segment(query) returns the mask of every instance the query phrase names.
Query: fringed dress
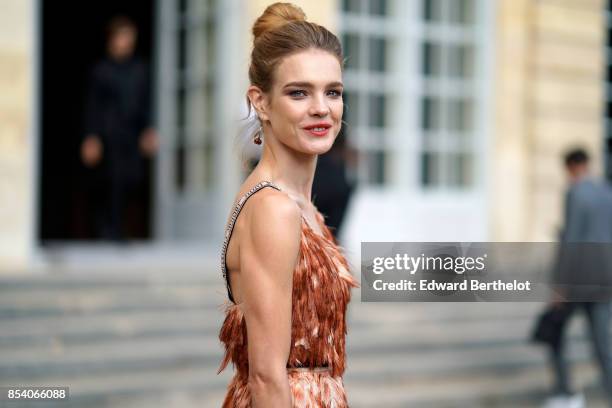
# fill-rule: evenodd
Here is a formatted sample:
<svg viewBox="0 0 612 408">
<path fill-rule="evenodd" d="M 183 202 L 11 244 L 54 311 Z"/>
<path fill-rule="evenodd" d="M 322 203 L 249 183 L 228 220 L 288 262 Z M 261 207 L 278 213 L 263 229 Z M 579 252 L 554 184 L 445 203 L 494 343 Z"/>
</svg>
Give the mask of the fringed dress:
<svg viewBox="0 0 612 408">
<path fill-rule="evenodd" d="M 299 257 L 293 276 L 291 348 L 287 364 L 287 373 L 295 408 L 344 408 L 348 406 L 342 379 L 345 368 L 345 338 L 347 331 L 345 313 L 351 296 L 350 289 L 359 285 L 349 271 L 347 262 L 333 236 L 325 224 L 322 216 L 317 210 L 317 220 L 325 235 L 316 234 L 302 215 L 302 230 Z M 243 408 L 252 406 L 248 383 L 247 327 L 241 309 L 234 302 L 226 270 L 226 252 L 237 217 L 248 198 L 264 187 L 279 188 L 266 180 L 256 185 L 239 200 L 235 207 L 227 227 L 223 246 L 221 263 L 230 301 L 227 306 L 225 319 L 220 332 L 219 337 L 225 348 L 225 354 L 218 372 L 222 372 L 231 361 L 234 366 L 235 372 L 223 404 L 223 408 Z"/>
</svg>

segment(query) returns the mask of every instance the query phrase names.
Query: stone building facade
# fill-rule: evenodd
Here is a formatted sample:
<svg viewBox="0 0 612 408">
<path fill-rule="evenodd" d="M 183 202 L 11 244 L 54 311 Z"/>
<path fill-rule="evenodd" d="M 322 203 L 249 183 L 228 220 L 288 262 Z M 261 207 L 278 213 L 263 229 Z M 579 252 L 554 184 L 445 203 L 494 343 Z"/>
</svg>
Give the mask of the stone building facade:
<svg viewBox="0 0 612 408">
<path fill-rule="evenodd" d="M 342 34 L 346 49 L 351 49 L 350 40 L 365 46 L 365 68 L 350 67 L 346 74 L 347 92 L 366 103 L 366 116 L 382 106 L 382 128 L 356 117 L 355 139 L 349 140 L 364 159 L 356 177 L 360 185 L 350 211 L 343 239 L 357 253 L 360 240 L 429 240 L 554 241 L 562 221 L 562 195 L 566 185 L 560 159 L 570 146 L 585 146 L 593 156 L 595 173 L 601 174 L 604 165 L 606 34 L 607 4 L 602 0 L 457 0 L 451 3 L 433 0 L 407 2 L 363 0 L 327 1 L 298 1 L 310 19 L 332 28 Z M 212 167 L 212 177 L 196 178 L 180 192 L 164 172 L 177 166 L 170 151 L 160 156 L 157 178 L 155 241 L 171 245 L 188 240 L 200 240 L 214 252 L 229 205 L 242 176 L 232 137 L 220 133 L 238 133 L 236 118 L 246 85 L 246 63 L 251 40 L 249 26 L 270 1 L 184 1 L 190 9 L 177 11 L 175 1 L 150 1 L 155 10 L 153 60 L 157 74 L 155 84 L 158 94 L 158 124 L 163 133 L 173 135 L 172 114 L 185 105 L 167 96 L 167 90 L 182 82 L 181 71 L 168 60 L 177 49 L 175 31 L 183 22 L 182 15 L 203 9 L 215 33 L 213 65 L 201 68 L 212 74 L 213 91 L 193 90 L 196 102 L 190 109 L 214 103 L 211 149 L 193 159 L 194 174 Z M 43 0 L 3 0 L 0 15 L 0 245 L 0 271 L 28 270 L 46 250 L 39 237 L 39 209 L 45 198 L 39 195 L 41 130 L 40 61 L 45 41 L 40 32 Z M 447 161 L 439 158 L 435 170 L 424 150 L 429 130 L 419 125 L 431 106 L 428 92 L 436 92 L 438 79 L 429 77 L 428 61 L 439 39 L 444 62 L 459 54 L 460 71 L 469 70 L 476 75 L 462 84 L 441 78 L 440 83 L 465 90 L 475 105 L 467 110 L 474 125 L 472 149 L 456 165 L 472 175 L 456 182 Z M 376 146 L 365 143 L 362 135 L 379 135 L 393 142 Z M 359 82 L 366 77 L 389 93 L 370 97 L 373 90 Z M 451 175 L 438 184 L 428 185 L 437 171 Z M 387 84 L 394 79 L 407 86 L 396 94 Z M 454 50 L 454 33 L 467 40 Z M 436 17 L 437 9 L 443 17 L 448 10 L 451 21 Z M 382 216 L 372 224 L 372 211 Z M 453 149 L 446 141 L 437 147 Z M 464 26 L 452 25 L 458 17 Z M 376 171 L 382 172 L 379 178 L 370 176 Z M 422 100 L 412 94 L 425 93 Z M 402 133 L 405 118 L 408 132 Z M 381 57 L 387 62 L 370 62 Z M 201 237 L 196 231 L 208 231 Z"/>
</svg>

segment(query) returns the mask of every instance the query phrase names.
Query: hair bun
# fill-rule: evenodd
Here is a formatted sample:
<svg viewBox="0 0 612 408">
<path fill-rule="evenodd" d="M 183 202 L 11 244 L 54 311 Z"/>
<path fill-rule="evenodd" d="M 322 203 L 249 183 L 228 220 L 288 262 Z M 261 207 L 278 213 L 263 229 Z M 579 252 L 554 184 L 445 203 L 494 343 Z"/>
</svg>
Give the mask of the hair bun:
<svg viewBox="0 0 612 408">
<path fill-rule="evenodd" d="M 306 16 L 302 9 L 290 3 L 277 2 L 267 7 L 260 17 L 256 21 L 253 26 L 252 31 L 255 40 L 260 36 L 266 32 L 273 30 L 291 22 L 306 20 Z"/>
</svg>

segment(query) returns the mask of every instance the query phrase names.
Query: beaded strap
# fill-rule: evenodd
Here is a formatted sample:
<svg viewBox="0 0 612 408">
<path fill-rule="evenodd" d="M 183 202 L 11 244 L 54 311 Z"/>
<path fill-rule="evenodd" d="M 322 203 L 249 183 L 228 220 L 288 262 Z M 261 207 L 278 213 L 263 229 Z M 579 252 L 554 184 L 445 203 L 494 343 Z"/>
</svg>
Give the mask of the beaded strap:
<svg viewBox="0 0 612 408">
<path fill-rule="evenodd" d="M 279 187 L 268 181 L 261 181 L 242 196 L 235 206 L 225 230 L 224 240 L 221 252 L 221 269 L 223 277 L 225 280 L 229 298 L 233 302 L 234 302 L 227 274 L 226 257 L 227 250 L 229 243 L 236 221 L 241 210 L 249 198 L 258 191 L 266 187 L 271 187 L 279 191 L 281 191 Z"/>
</svg>

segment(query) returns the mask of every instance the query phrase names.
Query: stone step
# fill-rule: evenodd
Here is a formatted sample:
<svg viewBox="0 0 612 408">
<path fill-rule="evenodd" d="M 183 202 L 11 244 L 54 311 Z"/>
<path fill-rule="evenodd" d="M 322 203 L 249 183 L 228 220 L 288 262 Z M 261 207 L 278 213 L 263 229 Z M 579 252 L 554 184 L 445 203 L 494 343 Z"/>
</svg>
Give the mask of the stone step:
<svg viewBox="0 0 612 408">
<path fill-rule="evenodd" d="M 158 338 L 135 341 L 129 339 L 91 345 L 79 345 L 67 347 L 58 342 L 51 347 L 36 349 L 7 350 L 0 352 L 0 377 L 35 378 L 48 375 L 52 373 L 59 374 L 86 375 L 97 372 L 105 372 L 120 371 L 128 369 L 149 370 L 175 365 L 186 364 L 208 365 L 212 368 L 221 362 L 221 348 L 216 339 L 199 336 L 185 336 L 180 338 Z"/>
<path fill-rule="evenodd" d="M 44 376 L 50 373 L 83 374 L 98 372 L 120 371 L 126 369 L 148 370 L 187 362 L 216 369 L 221 359 L 222 350 L 216 336 L 189 335 L 136 339 L 116 339 L 112 341 L 67 345 L 60 342 L 32 347 L 0 349 L 0 376 L 8 376 L 26 379 Z M 469 345 L 463 340 L 456 343 L 451 342 L 424 349 L 399 337 L 382 345 L 375 337 L 361 337 L 357 334 L 351 338 L 347 350 L 351 372 L 364 378 L 374 377 L 383 381 L 390 375 L 401 374 L 415 377 L 429 371 L 458 372 L 485 370 L 494 371 L 543 363 L 543 350 L 521 341 L 505 341 L 491 342 L 480 347 Z M 574 348 L 577 352 L 573 358 L 580 361 L 588 358 L 585 342 L 577 342 Z M 402 361 L 410 361 L 410 365 L 405 367 Z"/>
<path fill-rule="evenodd" d="M 204 310 L 219 307 L 221 303 L 218 297 L 198 291 L 186 291 L 183 295 L 180 290 L 175 293 L 160 291 L 156 293 L 151 292 L 146 294 L 134 293 L 130 296 L 123 296 L 119 294 L 103 294 L 88 296 L 84 294 L 79 296 L 68 296 L 47 302 L 43 300 L 28 300 L 0 305 L 0 322 L 4 319 L 21 319 L 31 317 L 48 317 L 86 314 L 93 317 L 101 313 L 115 313 L 120 314 L 126 312 L 152 310 L 158 311 L 169 310 L 182 310 L 195 309 Z"/>
<path fill-rule="evenodd" d="M 395 408 L 405 407 L 438 408 L 446 407 L 461 408 L 496 407 L 517 408 L 540 407 L 547 396 L 550 385 L 550 374 L 548 368 L 542 365 L 532 367 L 524 367 L 514 370 L 495 374 L 485 373 L 450 375 L 446 372 L 438 372 L 432 375 L 424 373 L 421 377 L 406 380 L 399 376 L 389 379 L 382 384 L 368 384 L 345 377 L 345 384 L 351 407 L 360 408 L 384 407 Z M 598 377 L 596 370 L 590 364 L 580 363 L 573 366 L 573 372 L 577 389 L 588 391 L 588 407 L 604 407 L 602 397 L 595 387 Z"/>
<path fill-rule="evenodd" d="M 102 312 L 94 316 L 90 314 L 68 316 L 42 317 L 0 320 L 0 350 L 10 348 L 14 350 L 27 347 L 40 347 L 58 342 L 66 346 L 85 344 L 103 343 L 117 339 L 131 339 L 136 340 L 149 337 L 166 337 L 190 335 L 212 336 L 216 338 L 221 323 L 216 319 L 208 319 L 200 308 L 193 308 L 174 311 L 135 311 L 123 313 Z"/>
<path fill-rule="evenodd" d="M 204 311 L 196 308 L 176 311 L 117 313 L 100 314 L 96 316 L 87 315 L 46 318 L 29 318 L 2 321 L 2 331 L 0 331 L 0 350 L 44 349 L 59 344 L 66 348 L 75 345 L 104 344 L 118 340 L 131 340 L 136 342 L 143 339 L 180 337 L 197 335 L 216 339 L 221 325 L 221 314 L 216 311 Z M 356 350 L 375 351 L 383 347 L 394 349 L 398 346 L 404 349 L 422 352 L 442 348 L 453 348 L 459 350 L 526 342 L 533 322 L 523 319 L 503 322 L 497 320 L 491 321 L 447 322 L 443 325 L 434 321 L 426 321 L 415 326 L 411 325 L 393 326 L 380 324 L 374 325 L 360 320 L 349 323 L 348 347 Z M 570 328 L 570 333 L 576 333 L 577 338 L 584 337 L 580 327 L 574 329 Z M 418 334 L 413 328 L 418 326 Z"/>
<path fill-rule="evenodd" d="M 153 311 L 124 313 L 102 312 L 97 315 L 88 314 L 71 316 L 11 319 L 0 320 L 3 329 L 0 333 L 0 350 L 4 347 L 12 347 L 16 349 L 30 347 L 44 347 L 54 343 L 60 343 L 67 347 L 73 344 L 100 343 L 117 339 L 139 339 L 155 337 L 168 337 L 194 334 L 216 337 L 221 324 L 222 312 L 217 310 L 202 310 L 198 308 L 185 308 L 161 312 Z M 528 338 L 533 323 L 530 318 L 522 318 L 501 320 L 449 321 L 442 324 L 438 321 L 426 321 L 413 325 L 392 325 L 355 318 L 349 318 L 348 346 L 379 348 L 383 346 L 392 347 L 397 344 L 420 351 L 442 347 L 470 348 L 516 342 L 525 342 Z M 577 324 L 582 326 L 581 321 L 576 319 L 569 331 L 584 337 L 582 327 L 571 328 Z"/>
<path fill-rule="evenodd" d="M 231 366 L 220 376 L 215 375 L 223 353 L 217 337 L 223 318 L 224 287 L 215 279 L 194 277 L 192 273 L 175 276 L 161 273 L 154 276 L 100 276 L 44 278 L 42 283 L 35 279 L 0 279 L 0 384 L 65 384 L 71 387 L 71 406 L 78 407 L 197 407 L 220 406 L 231 372 Z M 354 291 L 354 299 L 349 308 L 349 334 L 347 340 L 347 371 L 344 379 L 352 407 L 498 407 L 539 407 L 550 382 L 545 350 L 527 342 L 534 319 L 544 306 L 539 303 L 360 303 L 358 291 Z M 569 331 L 572 341 L 569 358 L 579 370 L 578 381 L 581 386 L 595 388 L 597 373 L 590 363 L 590 347 L 584 333 L 584 319 L 574 319 Z"/>
<path fill-rule="evenodd" d="M 440 302 L 436 303 L 392 302 L 386 303 L 360 302 L 359 296 L 354 296 L 353 300 L 349 305 L 349 313 L 351 317 L 355 316 L 374 322 L 393 324 L 402 324 L 407 320 L 412 321 L 443 320 L 443 321 L 454 320 L 463 321 L 484 319 L 524 317 L 532 317 L 540 312 L 546 306 L 540 302 L 518 302 L 514 303 L 502 302 L 477 303 L 467 302 L 459 303 L 455 302 L 451 303 Z M 354 291 L 353 295 L 358 295 L 358 291 Z"/>
<path fill-rule="evenodd" d="M 51 383 L 70 387 L 71 402 L 74 404 L 78 402 L 97 403 L 107 402 L 128 396 L 146 397 L 152 395 L 157 395 L 166 392 L 194 391 L 207 393 L 225 389 L 231 378 L 232 374 L 229 369 L 216 376 L 216 369 L 211 370 L 211 367 L 186 362 L 180 365 L 170 365 L 149 370 L 127 369 L 110 373 L 92 372 L 85 376 L 65 373 L 56 373 L 41 377 L 27 380 L 21 379 L 3 378 L 1 383 L 26 386 L 40 386 Z"/>
<path fill-rule="evenodd" d="M 501 373 L 515 371 L 522 368 L 543 366 L 547 363 L 545 350 L 526 344 L 512 344 L 496 347 L 489 347 L 485 349 L 463 350 L 445 349 L 429 352 L 410 352 L 399 349 L 395 350 L 380 349 L 378 353 L 357 353 L 350 350 L 347 354 L 347 378 L 358 379 L 370 379 L 377 382 L 385 383 L 397 376 L 402 376 L 406 378 L 415 378 L 443 373 L 447 375 L 455 375 L 460 376 L 467 373 L 487 373 L 494 376 Z M 576 362 L 586 361 L 590 359 L 590 349 L 585 342 L 574 343 L 568 353 L 568 360 Z"/>
<path fill-rule="evenodd" d="M 49 291 L 37 289 L 7 293 L 0 296 L 0 321 L 10 319 L 34 317 L 76 315 L 86 313 L 93 315 L 112 312 L 121 313 L 151 309 L 155 310 L 187 308 L 199 308 L 218 311 L 218 317 L 222 318 L 221 310 L 226 303 L 224 289 L 217 286 L 204 286 L 192 284 L 181 286 L 152 286 L 105 288 L 96 287 L 74 290 L 61 289 Z M 349 309 L 349 315 L 356 321 L 365 321 L 373 323 L 403 324 L 407 322 L 440 321 L 457 321 L 527 318 L 531 319 L 543 306 L 526 303 L 510 308 L 505 304 L 496 304 L 485 307 L 480 305 L 476 308 L 467 303 L 457 307 L 447 304 L 364 304 L 354 302 Z M 463 313 L 456 311 L 464 309 Z"/>
<path fill-rule="evenodd" d="M 100 342 L 115 337 L 140 337 L 157 334 L 162 335 L 173 332 L 195 331 L 216 336 L 222 323 L 223 315 L 221 310 L 213 310 L 194 307 L 185 307 L 177 310 L 116 312 L 103 310 L 98 313 L 90 313 L 44 317 L 32 317 L 0 320 L 3 329 L 0 333 L 0 345 L 16 346 L 40 343 L 46 343 L 48 338 L 68 343 L 76 343 L 80 341 L 96 341 L 95 335 Z M 467 341 L 520 340 L 526 338 L 532 323 L 528 318 L 509 319 L 505 321 L 496 320 L 456 321 L 448 321 L 441 325 L 439 321 L 426 321 L 418 323 L 418 336 L 415 335 L 413 326 L 407 324 L 399 326 L 367 321 L 361 318 L 351 317 L 349 321 L 349 342 L 355 333 L 361 338 L 372 338 L 372 342 L 386 341 L 386 339 L 395 339 L 410 343 L 434 344 L 438 341 L 443 343 L 452 340 L 455 344 L 463 340 Z"/>
<path fill-rule="evenodd" d="M 131 286 L 106 288 L 97 286 L 77 289 L 64 289 L 46 290 L 42 288 L 22 289 L 0 294 L 0 309 L 8 307 L 38 308 L 50 305 L 62 306 L 66 304 L 79 303 L 90 303 L 94 306 L 104 306 L 110 302 L 132 302 L 136 300 L 153 301 L 162 301 L 166 299 L 175 300 L 194 301 L 211 300 L 218 297 L 218 304 L 223 302 L 223 291 L 217 286 L 207 286 L 194 283 L 187 283 L 180 285 L 147 285 L 143 283 L 141 286 Z M 216 304 L 210 301 L 202 305 Z"/>
<path fill-rule="evenodd" d="M 363 408 L 378 407 L 454 407 L 522 407 L 526 408 L 539 406 L 545 397 L 549 382 L 549 376 L 546 367 L 540 366 L 498 374 L 493 377 L 487 373 L 464 373 L 458 376 L 439 373 L 408 379 L 398 376 L 383 383 L 373 382 L 369 379 L 361 380 L 345 377 L 345 384 L 351 407 Z M 109 375 L 92 374 L 85 377 L 76 377 L 56 375 L 48 379 L 26 382 L 19 385 L 44 385 L 51 381 L 55 384 L 69 384 L 71 397 L 70 406 L 100 407 L 105 406 L 140 408 L 156 406 L 189 408 L 194 407 L 215 407 L 220 405 L 231 376 L 229 371 L 216 375 L 205 368 L 193 367 L 179 367 L 160 370 L 140 372 L 125 371 Z M 598 407 L 602 400 L 592 385 L 597 382 L 597 372 L 588 364 L 575 364 L 574 373 L 578 389 L 586 389 L 590 407 Z"/>
<path fill-rule="evenodd" d="M 184 286 L 190 284 L 199 284 L 205 286 L 216 286 L 221 287 L 222 280 L 221 275 L 206 273 L 200 268 L 193 269 L 178 268 L 170 269 L 128 271 L 118 270 L 114 271 L 106 270 L 98 272 L 83 271 L 79 273 L 55 273 L 51 272 L 39 274 L 35 273 L 8 275 L 0 275 L 0 293 L 22 290 L 42 289 L 47 291 L 71 289 L 76 290 L 91 288 L 116 288 L 158 286 Z"/>
</svg>

